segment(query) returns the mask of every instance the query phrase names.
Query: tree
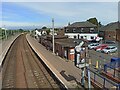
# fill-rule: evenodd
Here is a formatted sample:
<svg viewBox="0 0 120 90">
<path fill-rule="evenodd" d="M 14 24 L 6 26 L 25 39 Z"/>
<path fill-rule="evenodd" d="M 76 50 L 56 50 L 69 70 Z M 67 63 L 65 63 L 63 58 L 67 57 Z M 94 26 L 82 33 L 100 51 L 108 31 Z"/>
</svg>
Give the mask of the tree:
<svg viewBox="0 0 120 90">
<path fill-rule="evenodd" d="M 86 21 L 88 21 L 92 23 L 93 24 L 97 25 L 98 27 L 98 20 L 95 18 L 91 18 Z"/>
<path fill-rule="evenodd" d="M 19 29 L 19 33 L 20 31 L 21 33 L 25 31 L 23 29 Z"/>
<path fill-rule="evenodd" d="M 93 24 L 97 25 L 99 27 L 103 26 L 100 21 L 99 23 L 98 20 L 94 17 L 95 18 L 91 18 L 86 21 L 88 21 L 92 23 Z"/>
<path fill-rule="evenodd" d="M 104 26 L 102 25 L 101 22 L 98 23 L 99 27 L 100 27 Z"/>
<path fill-rule="evenodd" d="M 38 30 L 36 27 L 35 30 Z"/>
<path fill-rule="evenodd" d="M 47 29 L 47 27 L 43 26 L 42 29 Z"/>
<path fill-rule="evenodd" d="M 70 22 L 69 21 L 68 26 L 70 26 Z"/>
<path fill-rule="evenodd" d="M 47 35 L 49 35 L 50 31 L 50 29 L 46 30 Z"/>
</svg>

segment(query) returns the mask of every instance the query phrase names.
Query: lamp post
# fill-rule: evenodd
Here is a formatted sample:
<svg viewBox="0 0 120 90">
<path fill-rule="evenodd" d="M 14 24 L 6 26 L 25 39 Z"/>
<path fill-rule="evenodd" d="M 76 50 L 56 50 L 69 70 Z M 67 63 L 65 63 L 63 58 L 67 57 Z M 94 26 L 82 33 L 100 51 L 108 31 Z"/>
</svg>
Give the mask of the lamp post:
<svg viewBox="0 0 120 90">
<path fill-rule="evenodd" d="M 55 49 L 54 40 L 54 18 L 52 18 L 52 29 L 53 41 L 52 40 L 53 46 L 53 53 L 55 53 L 54 47 Z"/>
</svg>

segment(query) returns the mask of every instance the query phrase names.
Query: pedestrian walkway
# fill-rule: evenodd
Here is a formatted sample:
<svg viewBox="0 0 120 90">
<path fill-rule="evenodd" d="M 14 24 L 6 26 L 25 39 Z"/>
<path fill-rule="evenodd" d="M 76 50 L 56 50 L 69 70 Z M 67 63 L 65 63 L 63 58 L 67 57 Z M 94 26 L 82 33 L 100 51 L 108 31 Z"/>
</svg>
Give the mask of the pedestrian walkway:
<svg viewBox="0 0 120 90">
<path fill-rule="evenodd" d="M 38 42 L 37 40 L 31 37 L 29 36 L 31 35 L 27 35 L 26 37 L 29 43 L 33 49 L 40 57 L 43 61 L 50 69 L 63 84 L 66 85 L 67 88 L 83 88 L 80 86 L 81 76 L 81 70 L 74 66 L 74 63 L 71 61 L 67 61 L 63 59 L 58 56 L 57 56 L 51 52 L 47 50 L 46 49 L 46 48 L 39 43 Z M 79 87 L 78 85 L 79 82 Z M 87 88 L 87 83 L 86 86 Z"/>
</svg>

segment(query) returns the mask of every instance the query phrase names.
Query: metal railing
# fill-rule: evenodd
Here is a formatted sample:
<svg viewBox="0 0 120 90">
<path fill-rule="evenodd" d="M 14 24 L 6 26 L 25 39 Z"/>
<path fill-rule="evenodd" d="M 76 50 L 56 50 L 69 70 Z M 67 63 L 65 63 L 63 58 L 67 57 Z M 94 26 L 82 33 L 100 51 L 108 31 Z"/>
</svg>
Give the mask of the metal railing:
<svg viewBox="0 0 120 90">
<path fill-rule="evenodd" d="M 113 61 L 109 62 L 111 63 L 104 64 L 104 70 L 105 72 L 110 74 L 112 76 L 116 78 L 120 78 L 119 76 L 120 72 L 120 60 L 119 62 L 120 58 L 119 60 Z"/>
<path fill-rule="evenodd" d="M 99 88 L 108 89 L 112 89 L 113 88 L 117 90 L 120 90 L 120 83 L 113 82 L 113 81 L 103 76 L 99 73 L 99 70 L 98 72 L 87 67 L 86 69 L 88 69 L 85 71 L 89 70 L 90 72 L 90 76 L 92 84 L 93 84 L 99 87 Z M 86 72 L 86 76 L 89 76 L 87 74 Z"/>
</svg>

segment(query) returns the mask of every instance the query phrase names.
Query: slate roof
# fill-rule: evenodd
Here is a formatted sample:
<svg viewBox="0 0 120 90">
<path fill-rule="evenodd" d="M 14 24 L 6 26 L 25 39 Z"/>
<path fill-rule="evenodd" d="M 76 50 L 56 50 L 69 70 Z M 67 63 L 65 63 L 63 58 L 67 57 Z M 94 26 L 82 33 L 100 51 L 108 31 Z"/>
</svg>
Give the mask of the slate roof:
<svg viewBox="0 0 120 90">
<path fill-rule="evenodd" d="M 66 38 L 68 39 L 60 39 L 54 42 L 60 44 L 64 47 L 75 47 L 77 45 L 80 45 L 78 44 L 84 40 L 70 38 Z M 85 44 L 84 42 L 83 46 L 87 46 L 87 42 L 85 40 Z M 76 41 L 76 44 L 75 43 Z"/>
<path fill-rule="evenodd" d="M 110 23 L 105 26 L 101 27 L 100 30 L 101 31 L 116 31 L 114 30 L 118 29 L 118 27 L 120 24 L 119 22 L 112 22 L 114 23 Z"/>
<path fill-rule="evenodd" d="M 95 25 L 87 21 L 83 22 L 76 22 L 72 24 L 67 26 L 68 27 L 97 27 L 97 25 Z"/>
</svg>

